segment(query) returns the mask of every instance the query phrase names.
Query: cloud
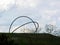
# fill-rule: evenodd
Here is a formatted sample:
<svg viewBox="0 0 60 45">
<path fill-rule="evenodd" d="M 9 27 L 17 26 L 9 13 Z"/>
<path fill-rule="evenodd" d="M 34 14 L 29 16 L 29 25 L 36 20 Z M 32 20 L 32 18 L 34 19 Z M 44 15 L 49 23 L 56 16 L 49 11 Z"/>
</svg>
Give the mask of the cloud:
<svg viewBox="0 0 60 45">
<path fill-rule="evenodd" d="M 56 8 L 60 8 L 60 4 L 59 6 L 60 2 L 60 1 L 53 1 L 49 3 L 49 5 Z"/>
<path fill-rule="evenodd" d="M 15 7 L 19 9 L 22 8 L 34 8 L 38 6 L 39 2 L 38 0 L 0 0 L 0 11 L 2 11 L 10 9 L 12 7 L 14 6 L 12 5 L 17 6 Z"/>
<path fill-rule="evenodd" d="M 51 20 L 53 16 L 56 16 L 57 12 L 57 10 L 53 10 L 45 9 L 47 10 L 43 10 L 41 13 L 41 15 L 42 19 L 47 20 Z"/>
<path fill-rule="evenodd" d="M 0 0 L 0 11 L 7 10 L 14 4 L 14 0 Z"/>
<path fill-rule="evenodd" d="M 58 17 L 58 21 L 60 21 L 60 17 Z"/>
<path fill-rule="evenodd" d="M 45 15 L 54 16 L 56 14 L 57 10 L 45 10 L 44 13 Z"/>
<path fill-rule="evenodd" d="M 48 23 L 55 26 L 56 25 L 56 21 L 52 20 L 54 21 L 52 21 Z"/>
<path fill-rule="evenodd" d="M 16 6 L 19 8 L 35 8 L 38 4 L 38 0 L 16 0 Z"/>
<path fill-rule="evenodd" d="M 0 26 L 0 32 L 8 32 L 8 26 Z"/>
</svg>

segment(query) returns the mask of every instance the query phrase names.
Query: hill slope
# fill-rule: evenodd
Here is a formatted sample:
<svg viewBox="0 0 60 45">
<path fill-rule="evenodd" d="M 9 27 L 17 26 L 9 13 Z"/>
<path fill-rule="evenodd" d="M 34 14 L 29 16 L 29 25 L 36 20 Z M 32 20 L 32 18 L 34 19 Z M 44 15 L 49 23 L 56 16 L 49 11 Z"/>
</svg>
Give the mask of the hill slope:
<svg viewBox="0 0 60 45">
<path fill-rule="evenodd" d="M 27 33 L 29 34 L 25 33 L 16 33 L 12 34 L 11 32 L 11 34 L 7 33 L 0 33 L 0 44 L 5 45 L 5 44 L 8 45 L 21 45 L 19 44 L 24 45 L 28 45 L 26 44 L 30 45 L 28 44 L 33 45 L 60 45 L 60 37 L 58 37 L 48 34 L 33 34 Z"/>
</svg>

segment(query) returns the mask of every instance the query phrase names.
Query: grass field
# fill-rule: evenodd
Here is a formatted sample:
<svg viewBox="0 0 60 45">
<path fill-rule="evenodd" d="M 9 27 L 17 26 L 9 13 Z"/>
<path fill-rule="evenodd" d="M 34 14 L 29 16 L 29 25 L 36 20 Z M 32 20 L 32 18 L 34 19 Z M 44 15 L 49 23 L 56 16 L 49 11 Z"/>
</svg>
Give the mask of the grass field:
<svg viewBox="0 0 60 45">
<path fill-rule="evenodd" d="M 11 34 L 7 33 L 0 33 L 0 44 L 5 45 L 60 45 L 60 37 L 52 36 L 54 35 L 47 34 L 41 33 L 43 34 L 38 34 L 34 33 L 36 34 L 32 33 L 9 33 Z"/>
</svg>

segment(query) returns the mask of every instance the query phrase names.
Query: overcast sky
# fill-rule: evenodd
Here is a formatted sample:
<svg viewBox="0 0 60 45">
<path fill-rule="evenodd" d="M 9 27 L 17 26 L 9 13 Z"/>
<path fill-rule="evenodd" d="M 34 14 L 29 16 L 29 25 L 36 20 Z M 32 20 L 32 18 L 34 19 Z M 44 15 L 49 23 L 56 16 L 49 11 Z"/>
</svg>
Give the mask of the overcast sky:
<svg viewBox="0 0 60 45">
<path fill-rule="evenodd" d="M 22 15 L 28 16 L 33 19 L 33 20 L 38 22 L 41 27 L 45 25 L 45 24 L 49 24 L 56 25 L 58 27 L 60 27 L 60 0 L 0 0 L 0 32 L 8 32 L 9 25 L 11 24 L 12 20 L 19 16 L 24 16 Z M 19 21 L 15 23 L 17 24 L 17 25 L 22 22 Z"/>
</svg>

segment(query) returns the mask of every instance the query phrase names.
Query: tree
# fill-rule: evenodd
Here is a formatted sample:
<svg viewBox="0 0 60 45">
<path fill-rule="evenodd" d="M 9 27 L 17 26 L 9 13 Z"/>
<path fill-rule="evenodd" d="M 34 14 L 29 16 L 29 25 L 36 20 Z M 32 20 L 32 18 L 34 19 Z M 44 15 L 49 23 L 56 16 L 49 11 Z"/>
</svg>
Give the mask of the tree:
<svg viewBox="0 0 60 45">
<path fill-rule="evenodd" d="M 54 31 L 54 26 L 50 24 L 46 24 L 45 28 L 47 33 L 52 33 L 53 29 Z"/>
</svg>

